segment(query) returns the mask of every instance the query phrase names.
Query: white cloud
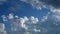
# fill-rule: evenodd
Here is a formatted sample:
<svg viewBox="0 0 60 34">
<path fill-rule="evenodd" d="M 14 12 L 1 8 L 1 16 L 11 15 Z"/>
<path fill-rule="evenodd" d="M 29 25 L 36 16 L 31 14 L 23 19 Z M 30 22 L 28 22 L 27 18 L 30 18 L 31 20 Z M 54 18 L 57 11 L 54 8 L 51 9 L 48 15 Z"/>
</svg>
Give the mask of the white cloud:
<svg viewBox="0 0 60 34">
<path fill-rule="evenodd" d="M 56 13 L 58 13 L 56 12 L 60 13 L 60 8 L 57 8 L 51 7 L 50 11 L 51 9 L 51 12 Z"/>
<path fill-rule="evenodd" d="M 10 14 L 8 16 L 3 15 L 2 17 L 3 18 L 3 21 L 6 21 L 10 23 L 11 22 L 11 30 L 17 31 L 20 30 L 21 28 L 24 28 L 25 30 L 30 30 L 29 28 L 31 28 L 31 30 L 34 30 L 35 32 L 40 32 L 40 29 L 39 30 L 38 29 L 34 29 L 34 28 L 32 24 L 37 24 L 37 23 L 40 23 L 39 19 L 34 17 L 34 16 L 32 16 L 28 18 L 27 16 L 25 16 L 23 18 L 21 18 L 19 16 L 15 16 L 13 14 Z M 46 16 L 43 16 L 43 18 L 41 19 L 41 22 L 43 23 L 44 22 L 45 23 L 46 21 L 51 21 L 50 19 L 52 19 L 52 23 L 54 23 L 55 25 L 58 25 L 59 23 L 56 23 L 60 21 L 60 9 L 57 9 L 53 7 L 50 7 L 50 12 L 48 12 L 48 14 Z M 21 0 L 21 1 L 31 4 L 34 7 L 41 10 L 41 11 L 42 7 L 46 8 L 46 5 L 43 4 L 42 2 L 39 1 L 39 0 Z M 20 9 L 20 7 L 18 6 L 14 8 L 14 7 L 11 7 L 9 8 L 10 10 L 15 10 L 15 8 L 17 9 L 17 8 Z M 48 28 L 47 30 L 50 29 L 51 30 L 52 28 L 49 25 L 46 26 L 46 28 Z M 46 30 L 45 29 L 43 29 L 45 33 Z M 26 23 L 29 23 L 29 25 L 26 24 Z M 29 34 L 29 32 L 26 33 Z M 17 19 L 14 19 L 17 18 Z M 12 19 L 10 20 L 10 19 Z M 53 22 L 53 21 L 55 21 Z M 31 24 L 31 23 L 33 23 Z M 11 20 L 12 20 L 12 21 Z M 47 23 L 46 23 L 47 24 Z M 43 24 L 42 24 L 43 25 Z M 31 27 L 30 27 L 31 26 Z M 48 26 L 48 27 L 47 27 Z M 37 27 L 36 27 L 37 28 Z M 48 28 L 49 27 L 49 28 Z"/>
<path fill-rule="evenodd" d="M 30 32 L 25 32 L 25 34 L 30 34 Z"/>
<path fill-rule="evenodd" d="M 40 10 L 43 8 L 41 7 L 46 8 L 47 8 L 45 4 L 42 2 L 38 0 L 19 0 L 30 4 L 32 5 L 32 6 Z"/>
<path fill-rule="evenodd" d="M 13 14 L 9 14 L 8 18 L 11 19 L 15 18 L 14 17 Z"/>
<path fill-rule="evenodd" d="M 21 18 L 18 16 L 14 16 L 13 14 L 9 14 L 9 16 L 8 17 L 4 15 L 1 17 L 3 17 L 3 21 L 9 21 L 7 20 L 12 19 L 13 20 L 12 24 L 13 25 L 15 26 L 12 26 L 12 30 L 14 30 L 15 31 L 20 29 L 23 28 L 26 30 L 30 30 L 29 28 L 33 27 L 32 28 L 31 30 L 33 30 L 36 32 L 38 31 L 39 32 L 41 31 L 33 28 L 35 27 L 31 24 L 36 24 L 42 22 L 40 23 L 45 23 L 48 24 L 45 22 L 49 21 L 47 22 L 51 21 L 55 21 L 51 23 L 55 24 L 57 26 L 59 23 L 56 22 L 60 21 L 60 10 L 59 9 L 51 8 L 50 9 L 50 13 L 49 11 L 47 15 L 42 17 L 41 21 L 38 20 L 38 18 L 36 18 L 33 16 L 29 17 L 29 18 L 26 16 L 25 16 L 22 18 Z M 46 30 L 50 29 L 52 29 L 47 27 L 48 29 Z M 15 19 L 16 17 L 18 19 Z M 26 24 L 27 22 L 28 24 L 29 25 Z M 51 20 L 50 21 L 50 19 L 51 19 Z M 18 21 L 15 21 L 16 20 Z M 15 23 L 14 24 L 14 22 L 15 22 Z M 43 25 L 44 24 L 42 24 L 42 25 Z M 49 25 L 49 27 L 50 27 L 50 26 Z M 14 18 L 14 19 L 13 19 L 13 18 Z"/>
<path fill-rule="evenodd" d="M 40 29 L 36 29 L 35 27 L 34 31 L 37 32 L 41 32 Z"/>
<path fill-rule="evenodd" d="M 15 18 L 20 18 L 17 16 L 15 16 Z"/>
<path fill-rule="evenodd" d="M 5 33 L 3 34 L 7 34 L 7 32 L 5 30 L 5 24 L 1 23 L 0 24 L 0 34 Z"/>
<path fill-rule="evenodd" d="M 34 30 L 34 26 L 31 24 L 37 24 L 39 22 L 38 18 L 36 18 L 33 16 L 29 17 L 29 18 L 26 16 L 22 18 L 18 16 L 14 16 L 13 14 L 9 14 L 8 16 L 3 16 L 2 18 L 8 21 L 5 22 L 11 23 L 10 24 L 12 32 L 13 31 L 17 31 L 21 29 L 22 28 L 26 30 L 28 30 L 32 27 L 33 27 L 32 30 L 33 28 Z M 30 26 L 26 23 L 29 23 L 31 26 Z M 3 19 L 3 21 L 4 21 L 4 20 Z"/>
<path fill-rule="evenodd" d="M 49 11 L 47 15 L 42 17 L 41 20 L 42 23 L 48 20 L 49 14 L 51 14 Z"/>
<path fill-rule="evenodd" d="M 5 15 L 2 15 L 3 21 L 7 21 L 7 19 Z"/>
<path fill-rule="evenodd" d="M 38 18 L 34 18 L 32 15 L 30 18 L 30 20 L 33 24 L 37 24 L 39 22 Z"/>
<path fill-rule="evenodd" d="M 4 30 L 5 29 L 5 25 L 2 23 L 0 23 L 0 30 Z"/>
<path fill-rule="evenodd" d="M 53 15 L 56 20 L 60 21 L 60 16 L 56 15 Z"/>
<path fill-rule="evenodd" d="M 43 16 L 43 19 L 42 17 L 41 22 L 45 22 L 48 18 L 48 16 Z"/>
</svg>

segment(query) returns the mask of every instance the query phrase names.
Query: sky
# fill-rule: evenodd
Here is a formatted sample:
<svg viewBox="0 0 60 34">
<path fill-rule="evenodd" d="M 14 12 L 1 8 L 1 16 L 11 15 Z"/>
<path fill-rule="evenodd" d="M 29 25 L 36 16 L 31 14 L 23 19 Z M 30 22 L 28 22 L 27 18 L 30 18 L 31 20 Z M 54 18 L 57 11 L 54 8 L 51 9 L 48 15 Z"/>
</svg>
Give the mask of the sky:
<svg viewBox="0 0 60 34">
<path fill-rule="evenodd" d="M 17 31 L 27 32 L 26 33 L 21 33 L 21 34 L 32 34 L 32 33 L 39 34 L 41 33 L 41 34 L 59 34 L 59 31 L 60 31 L 59 27 L 60 28 L 60 23 L 59 23 L 60 22 L 60 0 L 0 0 L 0 23 L 4 23 L 5 24 L 5 30 L 8 32 L 8 34 L 10 33 L 11 34 L 16 31 L 16 33 L 13 34 L 19 34 L 20 32 Z M 30 32 L 29 32 L 30 31 Z M 17 33 L 18 32 L 18 33 Z"/>
</svg>

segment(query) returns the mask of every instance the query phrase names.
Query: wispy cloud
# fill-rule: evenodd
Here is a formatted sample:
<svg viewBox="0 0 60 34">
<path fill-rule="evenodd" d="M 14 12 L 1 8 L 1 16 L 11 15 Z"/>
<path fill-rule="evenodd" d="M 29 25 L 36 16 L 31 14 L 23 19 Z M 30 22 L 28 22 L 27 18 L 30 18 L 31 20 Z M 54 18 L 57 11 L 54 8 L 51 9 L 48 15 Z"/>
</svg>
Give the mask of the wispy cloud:
<svg viewBox="0 0 60 34">
<path fill-rule="evenodd" d="M 0 0 L 0 5 L 1 5 L 7 1 L 8 0 Z"/>
<path fill-rule="evenodd" d="M 38 0 L 19 0 L 30 4 L 32 5 L 32 6 L 40 10 L 43 8 L 41 7 L 46 8 L 47 8 L 45 4 Z"/>
</svg>

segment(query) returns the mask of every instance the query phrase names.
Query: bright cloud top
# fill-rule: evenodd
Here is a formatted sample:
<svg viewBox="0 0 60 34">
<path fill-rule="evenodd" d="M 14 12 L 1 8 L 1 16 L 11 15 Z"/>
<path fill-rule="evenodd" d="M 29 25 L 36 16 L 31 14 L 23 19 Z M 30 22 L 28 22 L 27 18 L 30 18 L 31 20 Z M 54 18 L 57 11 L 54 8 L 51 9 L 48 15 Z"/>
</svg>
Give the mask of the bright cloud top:
<svg viewBox="0 0 60 34">
<path fill-rule="evenodd" d="M 35 24 L 38 24 L 39 20 L 38 20 L 39 19 L 34 17 L 34 16 L 32 16 L 28 18 L 28 17 L 25 16 L 26 17 L 21 18 L 17 16 L 14 16 L 13 14 L 10 14 L 7 16 L 4 15 L 2 16 L 4 22 L 7 22 L 10 23 L 10 26 L 11 26 L 11 31 L 17 31 L 20 30 L 22 28 L 28 31 L 33 30 L 34 31 L 40 32 L 39 30 L 34 30 L 34 28 L 37 28 L 35 27 Z M 33 28 L 31 29 L 32 26 Z M 30 24 L 30 25 L 27 24 Z M 30 25 L 31 25 L 31 26 Z M 33 25 L 34 25 L 34 26 Z"/>
<path fill-rule="evenodd" d="M 49 12 L 47 15 L 42 17 L 41 21 L 37 18 L 33 16 L 29 17 L 29 18 L 26 16 L 23 17 L 23 18 L 16 15 L 10 14 L 8 16 L 4 15 L 1 17 L 3 18 L 3 22 L 7 23 L 5 24 L 9 23 L 11 28 L 9 29 L 12 31 L 20 31 L 25 30 L 26 32 L 25 31 L 26 34 L 29 33 L 33 32 L 37 33 L 38 32 L 43 33 L 47 33 L 51 31 L 52 31 L 56 30 L 55 31 L 58 29 L 55 30 L 55 28 L 53 28 L 59 25 L 60 23 L 59 24 L 60 19 L 60 15 L 59 17 L 58 13 L 53 12 Z M 50 25 L 54 25 L 54 27 L 53 27 Z M 57 10 L 57 12 L 58 12 L 58 11 Z M 54 30 L 52 30 L 52 29 L 53 29 Z"/>
</svg>

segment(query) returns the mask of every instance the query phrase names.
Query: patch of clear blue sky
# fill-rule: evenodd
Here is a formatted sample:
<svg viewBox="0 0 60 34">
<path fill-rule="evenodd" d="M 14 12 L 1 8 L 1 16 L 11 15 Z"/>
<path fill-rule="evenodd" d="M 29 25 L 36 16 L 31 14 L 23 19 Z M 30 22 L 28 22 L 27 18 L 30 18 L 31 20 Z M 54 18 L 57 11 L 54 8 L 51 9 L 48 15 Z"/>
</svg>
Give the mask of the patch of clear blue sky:
<svg viewBox="0 0 60 34">
<path fill-rule="evenodd" d="M 19 16 L 20 17 L 28 16 L 27 17 L 33 16 L 39 18 L 39 19 L 43 16 L 47 14 L 49 10 L 45 8 L 42 8 L 42 10 L 37 10 L 39 9 L 34 8 L 29 4 L 24 2 L 18 1 L 20 0 L 14 0 L 17 2 L 15 2 L 12 0 L 8 0 L 8 2 L 7 2 L 2 5 L 0 5 L 0 24 L 2 21 L 1 16 L 4 15 L 9 15 L 7 14 L 12 13 Z M 19 3 L 20 7 L 21 6 L 20 10 L 12 11 L 11 12 L 8 8 L 12 7 L 10 6 L 15 6 L 16 4 L 14 3 Z"/>
</svg>

